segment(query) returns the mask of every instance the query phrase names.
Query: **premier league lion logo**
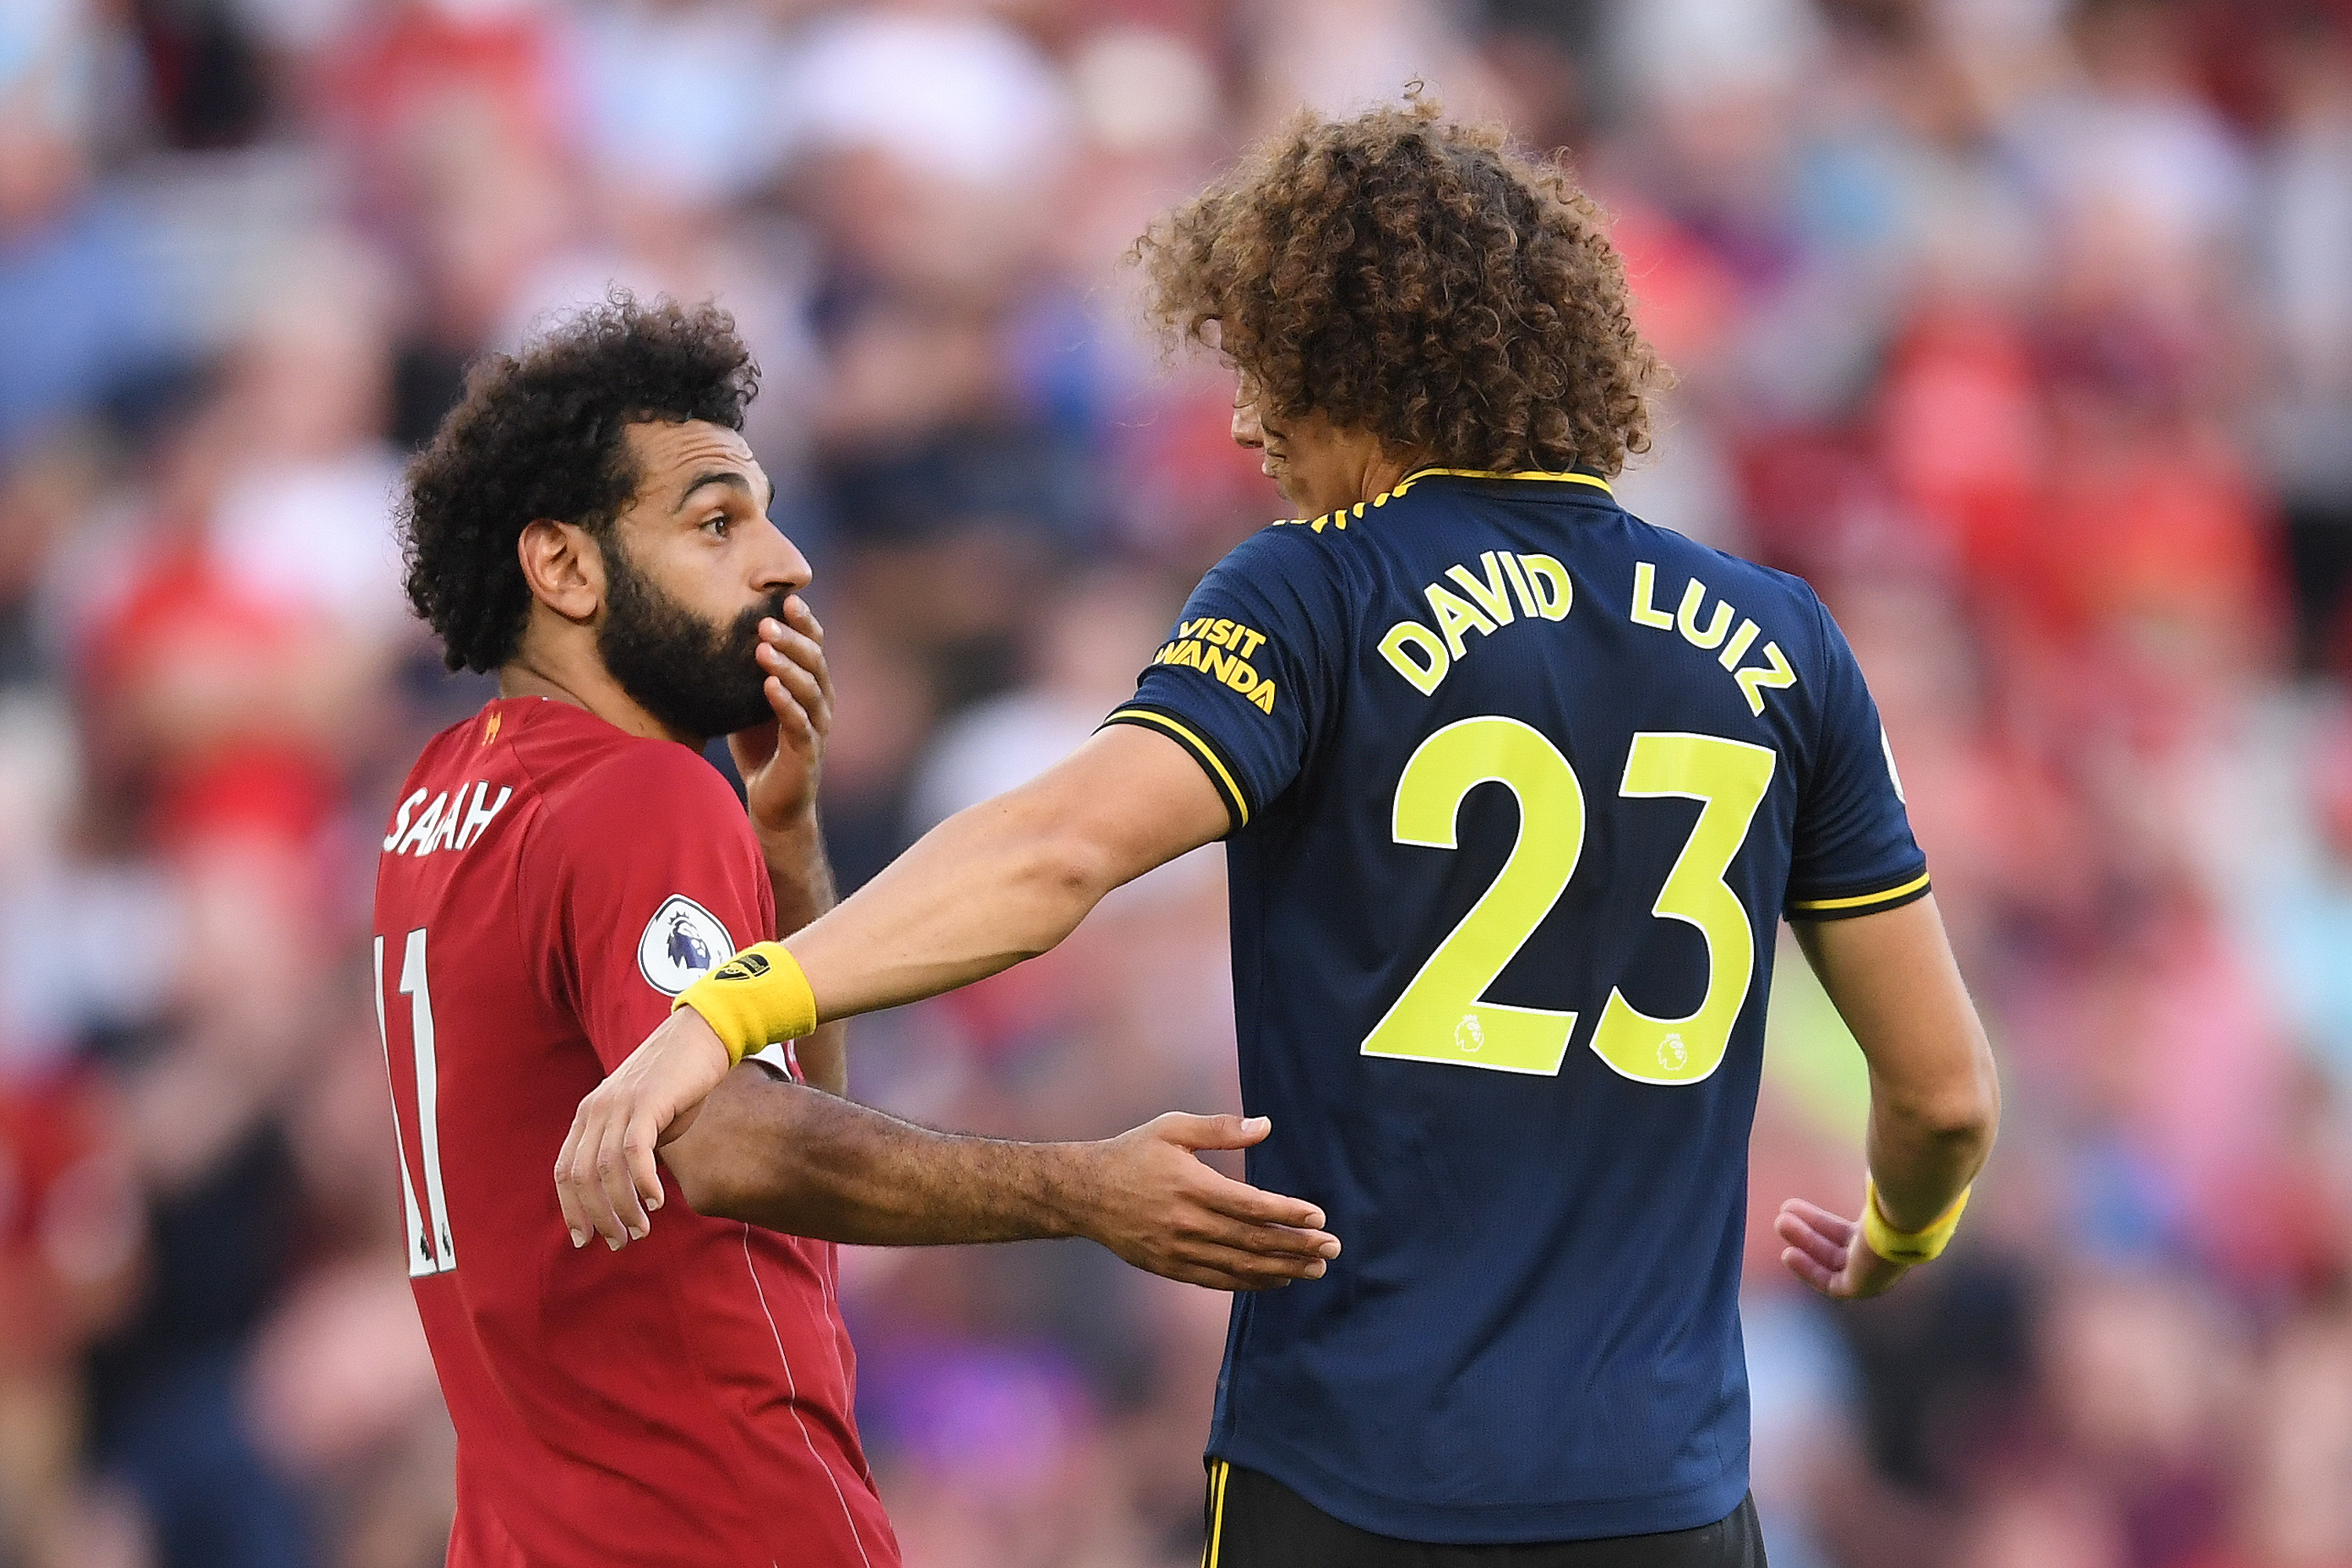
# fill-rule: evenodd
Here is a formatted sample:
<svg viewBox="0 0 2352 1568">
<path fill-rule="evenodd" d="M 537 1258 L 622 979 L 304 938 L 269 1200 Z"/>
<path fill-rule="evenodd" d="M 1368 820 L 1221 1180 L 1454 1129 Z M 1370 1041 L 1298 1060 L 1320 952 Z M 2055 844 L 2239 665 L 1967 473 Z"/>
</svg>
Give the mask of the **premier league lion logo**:
<svg viewBox="0 0 2352 1568">
<path fill-rule="evenodd" d="M 646 983 L 664 996 L 676 997 L 690 985 L 712 973 L 714 964 L 724 964 L 735 953 L 733 942 L 724 924 L 702 906 L 682 894 L 672 894 L 654 912 L 639 935 L 636 956 L 639 969 Z"/>
<path fill-rule="evenodd" d="M 689 926 L 690 913 L 682 910 L 674 912 L 670 920 L 666 952 L 670 962 L 681 969 L 705 972 L 710 967 L 711 956 L 708 942 Z"/>
</svg>

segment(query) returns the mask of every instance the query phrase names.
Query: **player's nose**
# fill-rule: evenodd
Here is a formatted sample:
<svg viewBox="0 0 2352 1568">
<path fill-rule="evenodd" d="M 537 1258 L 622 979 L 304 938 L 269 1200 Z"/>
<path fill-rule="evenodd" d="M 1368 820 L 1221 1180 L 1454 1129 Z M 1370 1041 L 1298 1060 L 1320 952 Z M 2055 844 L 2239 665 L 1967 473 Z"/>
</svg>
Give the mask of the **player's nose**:
<svg viewBox="0 0 2352 1568">
<path fill-rule="evenodd" d="M 806 587 L 813 578 L 813 569 L 803 552 L 782 531 L 768 520 L 765 539 L 757 562 L 754 589 L 763 595 L 776 592 L 792 593 Z"/>
<path fill-rule="evenodd" d="M 1236 400 L 1234 406 L 1231 431 L 1233 441 L 1245 448 L 1256 449 L 1264 447 L 1265 436 L 1255 399 Z"/>
</svg>

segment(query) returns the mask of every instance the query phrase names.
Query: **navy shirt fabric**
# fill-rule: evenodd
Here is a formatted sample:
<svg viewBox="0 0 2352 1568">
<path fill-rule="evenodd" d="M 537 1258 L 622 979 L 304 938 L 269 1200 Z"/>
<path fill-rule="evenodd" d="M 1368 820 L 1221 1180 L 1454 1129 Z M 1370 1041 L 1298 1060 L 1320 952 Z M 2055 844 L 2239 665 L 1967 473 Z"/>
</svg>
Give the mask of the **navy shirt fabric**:
<svg viewBox="0 0 2352 1568">
<path fill-rule="evenodd" d="M 1261 531 L 1208 574 L 1115 721 L 1154 729 L 1190 751 L 1226 801 L 1234 973 L 1244 1105 L 1274 1129 L 1246 1157 L 1251 1182 L 1319 1203 L 1346 1247 L 1322 1280 L 1236 1297 L 1208 1452 L 1275 1477 L 1333 1516 L 1376 1533 L 1438 1543 L 1564 1541 L 1693 1528 L 1731 1513 L 1748 1488 L 1747 1384 L 1738 1311 L 1747 1166 L 1777 920 L 1866 915 L 1924 896 L 1928 885 L 1876 711 L 1844 638 L 1808 584 L 1639 521 L 1591 475 L 1422 471 L 1371 504 Z"/>
</svg>

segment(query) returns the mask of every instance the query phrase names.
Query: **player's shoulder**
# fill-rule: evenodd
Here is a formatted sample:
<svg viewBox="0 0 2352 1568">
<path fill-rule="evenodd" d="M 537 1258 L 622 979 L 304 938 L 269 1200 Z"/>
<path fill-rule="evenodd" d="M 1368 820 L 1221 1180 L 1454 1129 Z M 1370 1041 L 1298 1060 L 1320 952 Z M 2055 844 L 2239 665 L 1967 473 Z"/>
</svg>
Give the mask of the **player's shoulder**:
<svg viewBox="0 0 2352 1568">
<path fill-rule="evenodd" d="M 1636 619 L 1648 602 L 1668 616 L 1680 613 L 1685 597 L 1693 600 L 1692 613 L 1754 619 L 1769 636 L 1791 638 L 1790 655 L 1814 648 L 1818 626 L 1827 614 L 1815 588 L 1802 576 L 1748 559 L 1625 512 L 1627 561 L 1633 574 Z"/>
<path fill-rule="evenodd" d="M 1691 538 L 1670 528 L 1650 522 L 1627 510 L 1626 517 L 1634 551 L 1658 562 L 1662 569 L 1668 563 L 1704 574 L 1708 581 L 1743 588 L 1760 600 L 1788 603 L 1811 614 L 1820 601 L 1812 585 L 1802 576 L 1765 564 Z"/>
<path fill-rule="evenodd" d="M 1347 552 L 1328 549 L 1324 539 L 1333 531 L 1328 522 L 1321 535 L 1316 531 L 1313 520 L 1281 519 L 1240 540 L 1205 575 L 1196 602 L 1204 606 L 1222 606 L 1244 618 L 1264 616 L 1259 631 L 1325 629 L 1342 624 L 1349 606 L 1363 588 L 1362 569 L 1347 561 Z"/>
<path fill-rule="evenodd" d="M 582 710 L 553 701 L 529 714 L 512 739 L 518 762 L 535 784 L 544 826 L 566 837 L 580 834 L 609 836 L 613 847 L 662 835 L 666 827 L 704 832 L 717 820 L 733 821 L 741 815 L 730 786 L 698 752 L 676 742 L 632 735 Z"/>
<path fill-rule="evenodd" d="M 1441 487 L 1419 482 L 1428 475 L 1417 473 L 1376 497 L 1316 515 L 1277 518 L 1238 543 L 1211 574 L 1214 579 L 1237 581 L 1300 599 L 1323 594 L 1344 599 L 1377 591 L 1387 565 L 1378 550 L 1366 547 L 1376 535 L 1375 523 L 1388 532 L 1416 536 L 1441 531 L 1445 523 L 1467 519 L 1464 498 Z"/>
</svg>

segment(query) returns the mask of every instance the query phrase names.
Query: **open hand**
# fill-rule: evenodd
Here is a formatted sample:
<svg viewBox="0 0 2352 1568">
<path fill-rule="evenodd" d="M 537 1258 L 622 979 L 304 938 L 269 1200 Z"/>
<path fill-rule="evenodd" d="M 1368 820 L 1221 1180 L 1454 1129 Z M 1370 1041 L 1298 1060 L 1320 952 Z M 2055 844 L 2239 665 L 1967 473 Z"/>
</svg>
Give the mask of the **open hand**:
<svg viewBox="0 0 2352 1568">
<path fill-rule="evenodd" d="M 654 1151 L 686 1131 L 694 1111 L 732 1068 L 726 1047 L 701 1016 L 689 1006 L 677 1008 L 581 1103 L 553 1170 L 559 1202 L 574 1247 L 584 1245 L 592 1230 L 615 1250 L 650 1232 L 649 1212 L 660 1208 L 664 1194 Z"/>
<path fill-rule="evenodd" d="M 1833 1300 L 1856 1300 L 1877 1296 L 1892 1287 L 1911 1267 L 1882 1258 L 1864 1240 L 1860 1224 L 1799 1198 L 1783 1204 L 1775 1223 L 1776 1232 L 1787 1245 L 1780 1257 L 1784 1268 L 1816 1291 Z"/>
<path fill-rule="evenodd" d="M 750 812 L 755 827 L 769 834 L 787 831 L 804 822 L 814 808 L 833 713 L 833 685 L 824 649 L 824 628 L 803 599 L 796 594 L 785 599 L 782 620 L 763 619 L 754 657 L 764 674 L 763 689 L 773 715 L 772 721 L 731 735 L 728 741 L 738 770 L 744 780 Z"/>
<path fill-rule="evenodd" d="M 1324 1214 L 1311 1203 L 1259 1189 L 1223 1175 L 1195 1157 L 1195 1150 L 1244 1148 L 1259 1142 L 1271 1131 L 1267 1119 L 1168 1113 L 1118 1137 L 1088 1146 L 1078 1231 L 1137 1267 L 1165 1277 L 1213 1289 L 1245 1291 L 1288 1284 L 1293 1279 L 1320 1278 L 1341 1249 L 1338 1238 L 1322 1230 Z"/>
</svg>

